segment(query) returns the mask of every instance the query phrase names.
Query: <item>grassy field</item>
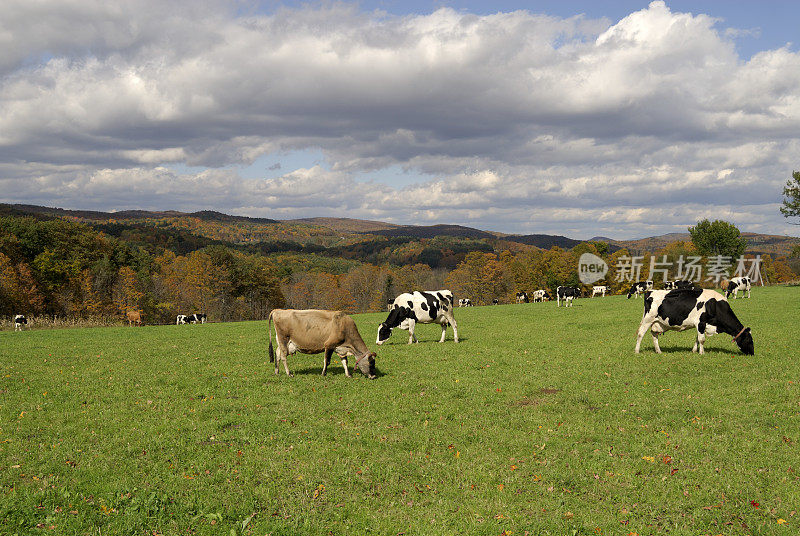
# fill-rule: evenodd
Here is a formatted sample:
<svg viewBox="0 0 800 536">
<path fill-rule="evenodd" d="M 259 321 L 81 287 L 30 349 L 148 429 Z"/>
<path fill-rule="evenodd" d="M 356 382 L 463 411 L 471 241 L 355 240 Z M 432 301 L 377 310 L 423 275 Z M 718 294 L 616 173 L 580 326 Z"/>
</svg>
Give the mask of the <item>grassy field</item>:
<svg viewBox="0 0 800 536">
<path fill-rule="evenodd" d="M 664 334 L 660 342 L 665 353 L 657 357 L 647 336 L 640 356 L 632 353 L 643 302 L 621 296 L 578 300 L 572 309 L 557 309 L 555 303 L 466 308 L 456 311 L 462 342 L 438 344 L 438 326 L 419 326 L 417 345 L 407 346 L 407 332 L 397 332 L 383 348 L 373 344 L 382 313 L 355 316 L 367 344 L 378 353 L 379 378 L 371 382 L 359 374 L 348 380 L 335 358 L 327 377 L 321 377 L 321 356 L 290 356 L 293 377 L 276 376 L 266 358 L 266 323 L 48 330 L 0 334 L 0 534 L 378 534 L 727 535 L 800 533 L 800 288 L 754 288 L 752 299 L 731 302 L 740 320 L 752 328 L 757 355 L 744 357 L 726 335 L 709 338 L 704 357 L 690 353 L 694 332 Z"/>
</svg>

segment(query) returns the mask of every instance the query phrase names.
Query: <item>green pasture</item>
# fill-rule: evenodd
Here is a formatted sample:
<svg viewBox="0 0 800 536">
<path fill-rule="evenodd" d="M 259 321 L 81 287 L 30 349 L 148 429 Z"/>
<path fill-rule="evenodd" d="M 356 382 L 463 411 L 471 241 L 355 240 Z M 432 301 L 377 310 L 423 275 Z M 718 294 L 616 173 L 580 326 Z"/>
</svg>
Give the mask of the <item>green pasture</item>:
<svg viewBox="0 0 800 536">
<path fill-rule="evenodd" d="M 578 300 L 569 310 L 552 303 L 462 308 L 456 311 L 462 342 L 438 344 L 439 326 L 418 326 L 419 345 L 407 346 L 407 332 L 398 330 L 384 347 L 374 345 L 377 326 L 386 313 L 354 316 L 365 340 L 377 354 L 378 379 L 346 378 L 335 356 L 327 377 L 320 377 L 322 356 L 290 356 L 291 377 L 276 376 L 267 360 L 266 322 L 0 332 L 0 534 L 152 535 L 205 534 L 309 534 L 630 535 L 800 534 L 800 288 L 753 288 L 752 299 L 731 300 L 734 311 L 754 335 L 756 356 L 744 356 L 726 335 L 709 337 L 704 357 L 690 352 L 695 332 L 667 333 L 661 339 L 663 355 L 655 355 L 648 335 L 639 356 L 632 353 L 643 301 L 622 296 Z"/>
</svg>

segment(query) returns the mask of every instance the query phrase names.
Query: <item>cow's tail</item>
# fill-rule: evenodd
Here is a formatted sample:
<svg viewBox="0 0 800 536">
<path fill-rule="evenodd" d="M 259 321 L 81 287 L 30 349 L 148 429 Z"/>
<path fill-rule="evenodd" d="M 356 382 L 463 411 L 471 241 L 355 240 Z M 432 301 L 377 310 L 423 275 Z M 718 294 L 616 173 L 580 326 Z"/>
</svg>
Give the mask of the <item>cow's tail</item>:
<svg viewBox="0 0 800 536">
<path fill-rule="evenodd" d="M 270 312 L 268 319 L 268 332 L 267 330 L 269 344 L 268 345 L 269 362 L 275 362 L 275 356 L 274 351 L 271 334 L 272 312 Z"/>
</svg>

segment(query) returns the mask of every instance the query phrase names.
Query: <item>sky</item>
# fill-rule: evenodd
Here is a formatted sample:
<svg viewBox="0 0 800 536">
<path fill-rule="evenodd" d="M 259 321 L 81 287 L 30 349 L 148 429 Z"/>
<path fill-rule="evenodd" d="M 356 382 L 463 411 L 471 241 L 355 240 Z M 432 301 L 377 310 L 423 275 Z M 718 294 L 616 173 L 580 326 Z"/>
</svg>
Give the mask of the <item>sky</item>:
<svg viewBox="0 0 800 536">
<path fill-rule="evenodd" d="M 800 55 L 797 39 L 800 4 L 795 2 L 695 1 L 394 1 L 335 2 L 150 0 L 10 0 L 0 19 L 0 201 L 92 210 L 215 210 L 231 214 L 282 219 L 323 216 L 379 220 L 401 224 L 459 224 L 500 232 L 560 234 L 580 239 L 602 236 L 625 239 L 682 231 L 704 218 L 728 220 L 744 231 L 798 235 L 800 228 L 779 214 L 783 185 L 800 166 Z"/>
</svg>

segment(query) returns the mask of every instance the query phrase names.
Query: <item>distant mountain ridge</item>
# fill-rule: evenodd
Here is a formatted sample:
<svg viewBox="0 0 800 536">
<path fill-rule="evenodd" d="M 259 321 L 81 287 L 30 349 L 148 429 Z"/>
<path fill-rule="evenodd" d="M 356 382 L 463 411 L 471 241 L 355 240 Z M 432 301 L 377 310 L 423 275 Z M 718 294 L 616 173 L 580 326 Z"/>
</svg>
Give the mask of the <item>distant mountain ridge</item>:
<svg viewBox="0 0 800 536">
<path fill-rule="evenodd" d="M 141 220 L 175 218 L 190 218 L 233 225 L 237 223 L 260 224 L 283 224 L 304 225 L 327 228 L 329 233 L 340 233 L 346 236 L 375 235 L 391 239 L 406 237 L 417 239 L 428 239 L 440 236 L 478 240 L 482 239 L 499 240 L 549 249 L 555 246 L 565 249 L 569 249 L 587 240 L 579 240 L 559 235 L 537 234 L 508 234 L 452 224 L 418 225 L 401 225 L 378 221 L 347 218 L 321 217 L 282 220 L 230 215 L 215 211 L 207 210 L 194 212 L 130 210 L 115 212 L 64 209 L 23 204 L 0 204 L 0 215 L 29 216 L 49 218 L 72 218 L 94 222 L 105 222 L 113 220 Z M 625 247 L 633 254 L 660 249 L 672 242 L 690 240 L 689 233 L 669 233 L 662 235 L 630 240 L 619 240 L 598 236 L 587 241 L 608 242 L 611 253 Z M 756 254 L 787 255 L 800 239 L 788 236 L 741 232 L 748 241 L 747 253 Z"/>
<path fill-rule="evenodd" d="M 206 220 L 226 222 L 245 222 L 266 224 L 267 223 L 278 223 L 279 220 L 230 215 L 215 211 L 206 210 L 189 213 L 177 211 L 162 211 L 128 210 L 113 212 L 108 212 L 84 210 L 76 210 L 21 204 L 0 204 L 0 214 L 27 215 L 39 215 L 55 217 L 69 217 L 88 220 L 104 221 L 111 220 L 154 219 L 184 217 L 191 217 Z"/>
</svg>

